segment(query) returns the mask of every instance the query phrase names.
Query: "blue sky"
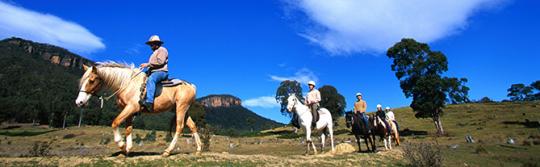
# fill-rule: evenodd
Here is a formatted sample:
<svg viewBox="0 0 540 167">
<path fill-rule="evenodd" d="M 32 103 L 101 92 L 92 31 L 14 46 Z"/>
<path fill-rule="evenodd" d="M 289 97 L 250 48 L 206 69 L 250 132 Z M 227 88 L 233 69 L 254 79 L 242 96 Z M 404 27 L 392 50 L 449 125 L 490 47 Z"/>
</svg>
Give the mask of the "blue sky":
<svg viewBox="0 0 540 167">
<path fill-rule="evenodd" d="M 513 83 L 529 83 L 540 79 L 538 68 L 540 56 L 537 50 L 540 43 L 539 2 L 530 0 L 523 1 L 503 0 L 474 0 L 460 1 L 450 0 L 432 1 L 426 0 L 402 1 L 396 0 L 352 1 L 303 0 L 283 1 L 278 0 L 242 1 L 163 1 L 159 2 L 109 1 L 16 1 L 0 1 L 0 38 L 16 36 L 61 46 L 95 61 L 113 60 L 139 64 L 147 60 L 152 51 L 143 43 L 153 34 L 159 34 L 170 53 L 170 75 L 194 82 L 198 88 L 198 97 L 214 94 L 232 94 L 242 99 L 245 106 L 262 116 L 281 122 L 288 122 L 288 118 L 280 114 L 279 109 L 272 98 L 281 79 L 316 80 L 319 85 L 334 85 L 347 99 L 347 110 L 351 109 L 357 92 L 362 92 L 367 100 L 369 110 L 374 110 L 376 104 L 393 107 L 409 106 L 410 100 L 405 98 L 390 67 L 391 62 L 385 55 L 385 50 L 403 37 L 412 37 L 446 54 L 449 62 L 448 76 L 469 78 L 470 98 L 477 99 L 486 96 L 496 100 L 506 99 L 506 90 Z"/>
</svg>

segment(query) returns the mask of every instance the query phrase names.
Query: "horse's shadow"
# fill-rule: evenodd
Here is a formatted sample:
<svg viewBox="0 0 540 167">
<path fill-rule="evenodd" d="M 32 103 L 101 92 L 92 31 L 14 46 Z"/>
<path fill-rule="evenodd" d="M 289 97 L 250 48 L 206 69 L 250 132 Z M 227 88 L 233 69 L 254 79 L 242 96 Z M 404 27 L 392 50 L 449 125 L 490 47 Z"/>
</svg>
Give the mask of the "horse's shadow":
<svg viewBox="0 0 540 167">
<path fill-rule="evenodd" d="M 133 157 L 146 156 L 150 156 L 161 155 L 161 153 L 159 152 L 148 152 L 143 151 L 139 152 L 131 152 L 125 157 Z M 120 151 L 114 153 L 109 157 L 116 157 L 122 155 L 126 156 L 125 155 L 124 152 Z M 181 154 L 185 154 L 183 153 L 171 153 L 170 156 Z"/>
</svg>

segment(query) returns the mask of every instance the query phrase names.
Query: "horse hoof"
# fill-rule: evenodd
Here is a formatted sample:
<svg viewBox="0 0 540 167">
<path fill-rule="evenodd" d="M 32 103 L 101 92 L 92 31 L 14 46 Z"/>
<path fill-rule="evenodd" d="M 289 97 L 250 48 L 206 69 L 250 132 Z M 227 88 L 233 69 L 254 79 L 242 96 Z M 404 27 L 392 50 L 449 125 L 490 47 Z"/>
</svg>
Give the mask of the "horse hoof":
<svg viewBox="0 0 540 167">
<path fill-rule="evenodd" d="M 198 151 L 194 154 L 197 156 L 201 156 L 203 154 L 199 151 Z"/>
<path fill-rule="evenodd" d="M 170 156 L 170 153 L 168 152 L 164 152 L 162 155 L 162 157 L 166 157 Z"/>
</svg>

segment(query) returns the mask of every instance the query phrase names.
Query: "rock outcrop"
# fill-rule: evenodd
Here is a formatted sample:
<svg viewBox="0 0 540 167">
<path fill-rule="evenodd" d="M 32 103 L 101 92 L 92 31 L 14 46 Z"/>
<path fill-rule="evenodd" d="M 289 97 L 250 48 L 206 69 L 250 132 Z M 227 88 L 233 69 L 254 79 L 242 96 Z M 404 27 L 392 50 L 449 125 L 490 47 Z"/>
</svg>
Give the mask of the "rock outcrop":
<svg viewBox="0 0 540 167">
<path fill-rule="evenodd" d="M 204 97 L 197 100 L 199 102 L 204 106 L 207 107 L 214 107 L 212 108 L 221 107 L 240 106 L 241 106 L 241 100 L 238 98 L 234 96 L 230 95 L 210 95 L 205 97 Z"/>
<path fill-rule="evenodd" d="M 0 42 L 5 42 L 12 46 L 16 48 L 20 48 L 29 55 L 34 56 L 41 57 L 41 58 L 54 64 L 60 65 L 69 68 L 75 68 L 82 69 L 82 64 L 91 65 L 96 63 L 88 59 L 82 57 L 76 54 L 70 52 L 66 49 L 51 45 L 47 44 L 38 43 L 20 38 L 13 37 L 11 38 L 5 39 Z"/>
</svg>

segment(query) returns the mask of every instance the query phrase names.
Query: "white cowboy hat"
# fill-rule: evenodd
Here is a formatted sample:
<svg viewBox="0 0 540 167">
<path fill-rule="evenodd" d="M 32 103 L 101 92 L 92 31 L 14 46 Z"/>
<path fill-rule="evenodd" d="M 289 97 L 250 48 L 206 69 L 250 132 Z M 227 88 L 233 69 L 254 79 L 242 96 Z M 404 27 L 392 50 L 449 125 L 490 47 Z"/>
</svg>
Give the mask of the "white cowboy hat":
<svg viewBox="0 0 540 167">
<path fill-rule="evenodd" d="M 358 93 L 360 92 L 356 93 L 356 96 L 362 96 L 362 93 Z"/>
<path fill-rule="evenodd" d="M 157 35 L 152 35 L 146 43 L 147 44 L 156 43 L 163 44 L 164 42 L 160 40 L 159 36 Z"/>
<path fill-rule="evenodd" d="M 377 104 L 377 108 L 382 108 L 382 105 L 381 104 Z"/>
<path fill-rule="evenodd" d="M 391 108 L 387 106 L 385 109 L 388 110 L 392 109 Z"/>
<path fill-rule="evenodd" d="M 316 85 L 314 81 L 309 81 L 308 84 L 309 85 L 317 86 Z"/>
</svg>

